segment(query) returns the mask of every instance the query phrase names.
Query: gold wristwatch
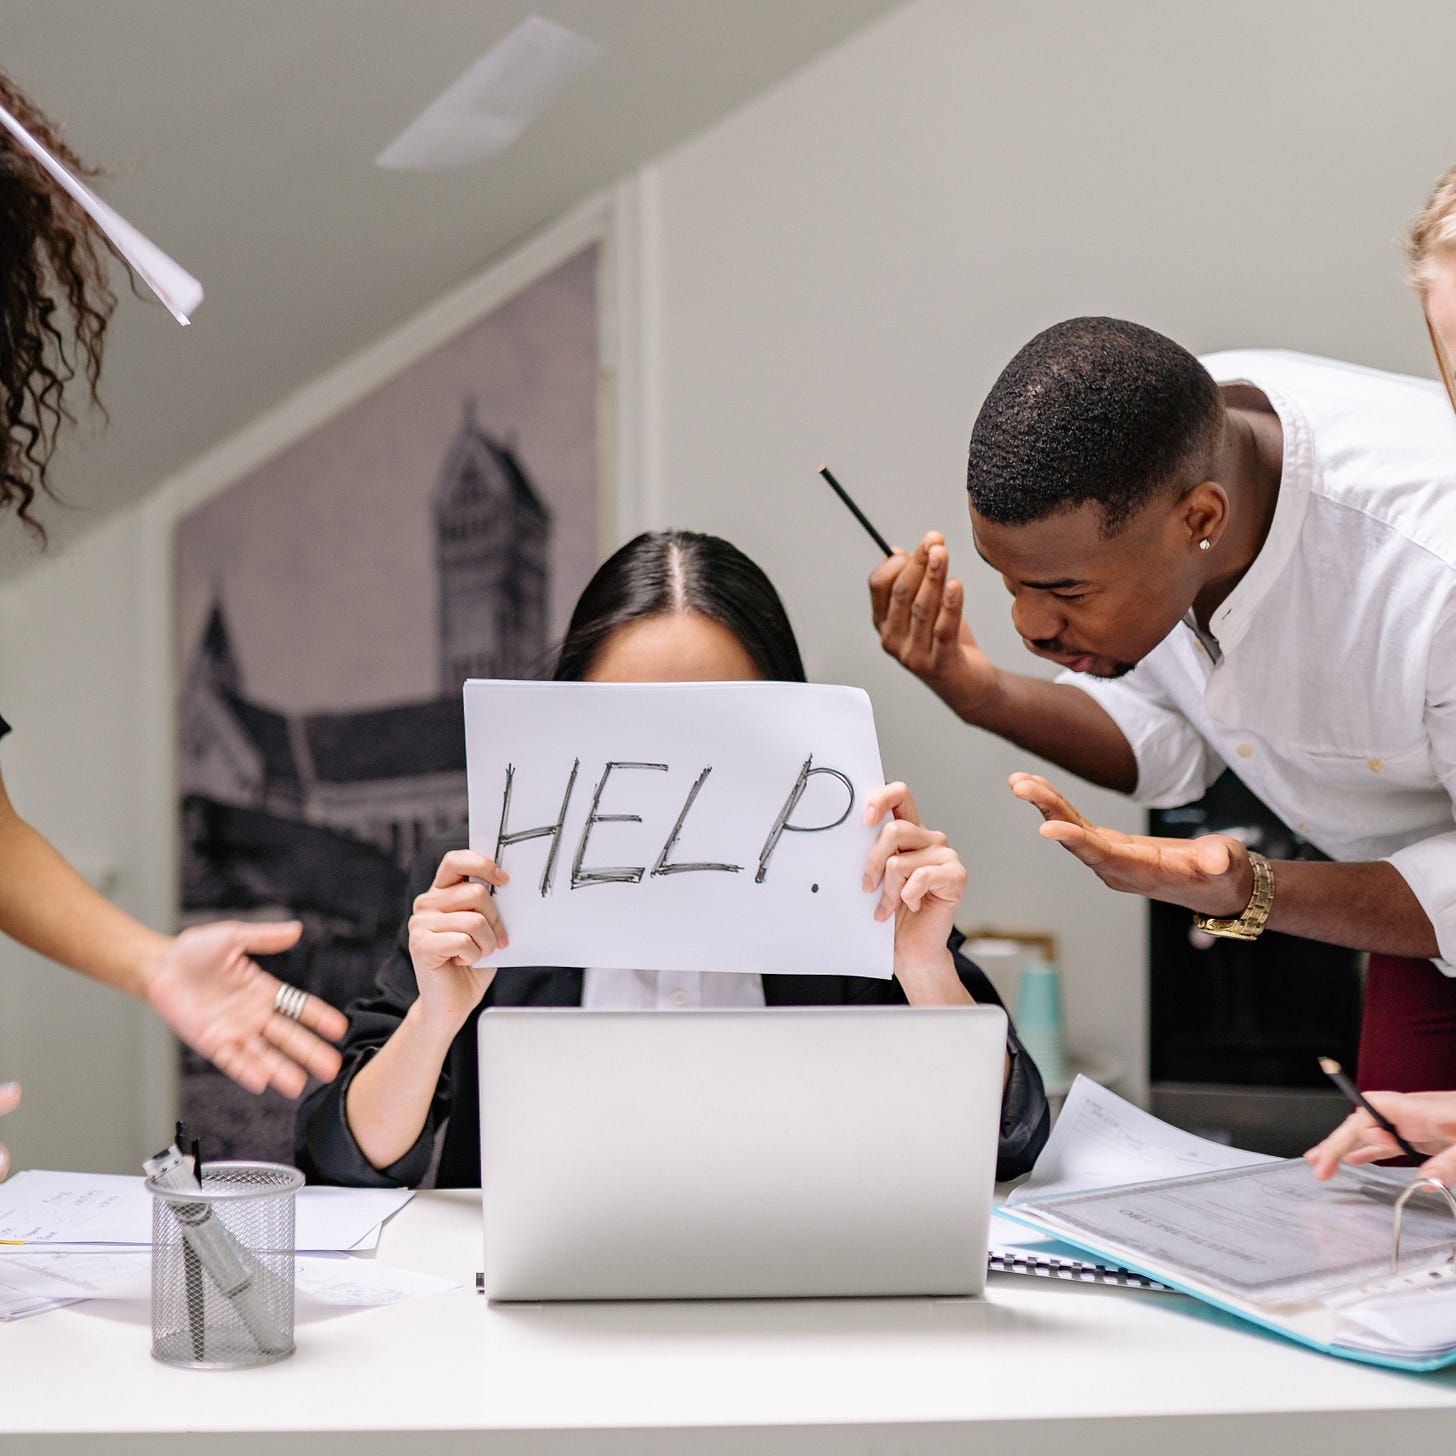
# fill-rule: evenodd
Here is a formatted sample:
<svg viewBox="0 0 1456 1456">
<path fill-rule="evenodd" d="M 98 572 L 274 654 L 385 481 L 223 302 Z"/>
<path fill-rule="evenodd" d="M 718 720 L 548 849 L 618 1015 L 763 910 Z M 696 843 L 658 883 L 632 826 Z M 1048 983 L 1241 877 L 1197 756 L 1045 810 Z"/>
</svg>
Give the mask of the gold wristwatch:
<svg viewBox="0 0 1456 1456">
<path fill-rule="evenodd" d="M 1197 929 L 1214 936 L 1249 941 L 1257 939 L 1264 928 L 1273 903 L 1274 885 L 1272 869 L 1266 857 L 1250 849 L 1248 856 L 1254 879 L 1252 895 L 1240 917 L 1221 919 L 1194 914 L 1194 924 Z"/>
</svg>

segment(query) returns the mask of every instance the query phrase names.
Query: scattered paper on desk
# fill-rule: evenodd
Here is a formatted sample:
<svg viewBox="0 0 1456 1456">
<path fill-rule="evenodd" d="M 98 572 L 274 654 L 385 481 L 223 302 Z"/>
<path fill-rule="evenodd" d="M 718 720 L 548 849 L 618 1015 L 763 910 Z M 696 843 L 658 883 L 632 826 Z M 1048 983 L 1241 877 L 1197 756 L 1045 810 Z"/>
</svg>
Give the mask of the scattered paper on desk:
<svg viewBox="0 0 1456 1456">
<path fill-rule="evenodd" d="M 151 1199 L 140 1177 L 26 1169 L 0 1185 L 0 1238 L 32 1244 L 56 1241 L 151 1244 Z"/>
<path fill-rule="evenodd" d="M 0 1239 L 19 1240 L 25 1245 L 150 1245 L 152 1234 L 152 1198 L 141 1177 L 27 1170 L 0 1184 Z M 380 1225 L 408 1202 L 414 1193 L 408 1189 L 362 1189 L 309 1186 L 295 1196 L 295 1247 L 300 1251 L 346 1250 L 368 1245 Z M 0 1245 L 0 1256 L 9 1252 L 11 1246 Z"/>
<path fill-rule="evenodd" d="M 0 1263 L 0 1320 L 16 1319 L 92 1298 L 146 1299 L 150 1297 L 150 1249 L 119 1245 L 114 1252 L 65 1253 L 25 1251 Z"/>
<path fill-rule="evenodd" d="M 413 1196 L 413 1190 L 348 1188 L 310 1185 L 299 1191 L 296 1204 L 295 1248 L 300 1252 L 348 1250 L 375 1246 L 380 1226 L 408 1203 Z"/>
<path fill-rule="evenodd" d="M 0 1262 L 0 1320 L 16 1319 L 90 1299 L 149 1301 L 151 1293 L 151 1249 L 134 1246 L 113 1246 L 109 1252 L 68 1253 L 30 1252 Z M 307 1318 L 305 1303 L 334 1308 L 382 1307 L 460 1287 L 453 1281 L 346 1255 L 303 1255 L 295 1258 L 295 1287 L 300 1300 L 300 1318 Z"/>
<path fill-rule="evenodd" d="M 371 1307 L 390 1305 L 460 1287 L 456 1282 L 407 1269 L 381 1264 L 375 1261 L 353 1258 L 301 1257 L 296 1260 L 296 1288 L 299 1295 L 319 1304 L 332 1306 Z"/>
<path fill-rule="evenodd" d="M 1174 1128 L 1080 1074 L 1074 1081 L 1049 1138 L 1028 1179 L 1009 1195 L 1008 1204 L 1028 1198 L 1113 1187 L 1125 1184 L 1206 1171 L 1218 1171 L 1278 1160 L 1267 1155 L 1231 1147 Z"/>
</svg>

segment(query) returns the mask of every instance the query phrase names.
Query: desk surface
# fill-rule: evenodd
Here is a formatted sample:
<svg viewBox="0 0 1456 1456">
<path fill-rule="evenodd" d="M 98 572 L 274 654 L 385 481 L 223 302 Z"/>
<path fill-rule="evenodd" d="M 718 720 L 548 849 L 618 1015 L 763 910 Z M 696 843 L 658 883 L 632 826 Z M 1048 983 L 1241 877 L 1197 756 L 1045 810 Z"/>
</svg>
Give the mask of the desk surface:
<svg viewBox="0 0 1456 1456">
<path fill-rule="evenodd" d="M 385 1230 L 378 1258 L 462 1281 L 457 1292 L 299 1326 L 295 1357 L 258 1371 L 179 1372 L 150 1359 L 148 1311 L 141 1305 L 93 1302 L 0 1327 L 0 1452 L 65 1453 L 102 1450 L 122 1456 L 145 1452 L 466 1452 L 715 1453 L 977 1451 L 1003 1456 L 1057 1449 L 1089 1456 L 1219 1456 L 1407 1449 L 1406 1440 L 1446 1440 L 1456 1428 L 1456 1371 L 1410 1377 L 1320 1356 L 1179 1296 L 996 1275 L 984 1301 L 909 1299 L 522 1306 L 492 1306 L 472 1290 L 480 1245 L 478 1193 L 422 1193 Z"/>
</svg>

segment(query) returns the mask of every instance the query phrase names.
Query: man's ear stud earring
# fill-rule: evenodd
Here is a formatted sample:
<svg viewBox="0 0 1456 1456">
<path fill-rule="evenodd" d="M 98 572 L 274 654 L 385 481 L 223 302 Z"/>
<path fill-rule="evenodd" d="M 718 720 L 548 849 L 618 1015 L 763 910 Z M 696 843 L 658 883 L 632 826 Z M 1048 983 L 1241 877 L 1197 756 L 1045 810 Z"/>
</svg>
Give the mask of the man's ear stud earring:
<svg viewBox="0 0 1456 1456">
<path fill-rule="evenodd" d="M 1209 539 L 1205 537 L 1198 542 L 1198 548 L 1203 551 L 1209 550 L 1211 546 L 1211 543 Z"/>
</svg>

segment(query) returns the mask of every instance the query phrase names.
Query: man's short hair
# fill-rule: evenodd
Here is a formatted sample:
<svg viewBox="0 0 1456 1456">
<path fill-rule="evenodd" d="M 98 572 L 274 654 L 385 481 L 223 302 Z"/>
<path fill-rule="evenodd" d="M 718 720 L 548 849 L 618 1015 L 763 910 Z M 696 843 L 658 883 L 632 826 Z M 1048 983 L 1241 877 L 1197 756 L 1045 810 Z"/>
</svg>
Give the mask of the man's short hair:
<svg viewBox="0 0 1456 1456">
<path fill-rule="evenodd" d="M 1080 317 L 1056 324 L 1036 336 L 1018 352 L 996 381 L 977 417 L 970 441 L 967 482 L 971 505 L 980 516 L 999 524 L 1023 524 L 1092 502 L 1102 509 L 1104 535 L 1113 536 L 1156 494 L 1189 488 L 1218 440 L 1225 410 L 1217 385 L 1195 357 L 1172 340 L 1146 327 L 1110 317 Z"/>
</svg>

